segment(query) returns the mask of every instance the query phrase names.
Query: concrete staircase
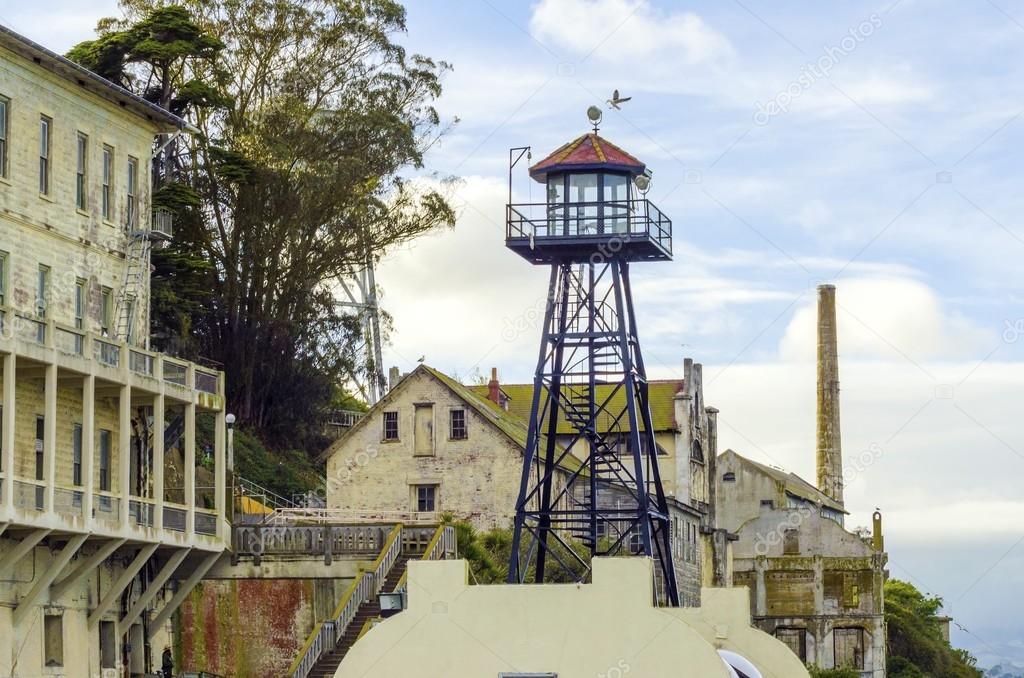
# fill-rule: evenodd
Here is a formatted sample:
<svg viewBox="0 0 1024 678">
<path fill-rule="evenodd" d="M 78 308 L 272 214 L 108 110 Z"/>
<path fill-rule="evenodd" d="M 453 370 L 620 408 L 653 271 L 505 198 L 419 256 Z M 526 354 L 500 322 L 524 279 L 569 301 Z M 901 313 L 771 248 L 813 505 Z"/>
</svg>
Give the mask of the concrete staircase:
<svg viewBox="0 0 1024 678">
<path fill-rule="evenodd" d="M 309 678 L 333 678 L 340 664 L 348 652 L 358 639 L 367 621 L 380 616 L 380 608 L 377 600 L 370 600 L 362 603 L 353 619 L 332 651 L 324 653 L 309 674 Z M 406 569 L 410 556 L 403 553 L 393 564 L 381 589 L 385 593 L 394 592 Z"/>
</svg>

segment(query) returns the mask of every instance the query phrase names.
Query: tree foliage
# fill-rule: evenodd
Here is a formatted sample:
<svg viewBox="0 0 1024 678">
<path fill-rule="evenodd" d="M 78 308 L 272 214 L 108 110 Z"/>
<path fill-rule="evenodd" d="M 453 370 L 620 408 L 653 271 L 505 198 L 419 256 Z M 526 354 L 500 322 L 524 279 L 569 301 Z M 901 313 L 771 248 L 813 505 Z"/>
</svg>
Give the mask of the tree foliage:
<svg viewBox="0 0 1024 678">
<path fill-rule="evenodd" d="M 969 653 L 954 648 L 943 638 L 938 617 L 943 601 L 939 598 L 926 596 L 909 583 L 897 580 L 891 580 L 885 583 L 885 614 L 888 638 L 888 675 L 893 678 L 979 678 L 983 675 L 975 666 L 975 660 Z"/>
<path fill-rule="evenodd" d="M 357 320 L 338 311 L 332 286 L 339 276 L 358 269 L 390 247 L 454 222 L 454 212 L 445 197 L 446 181 L 409 180 L 409 171 L 423 169 L 423 153 L 444 131 L 432 103 L 441 94 L 441 78 L 448 64 L 408 53 L 396 40 L 405 29 L 405 9 L 393 0 L 186 0 L 172 5 L 155 0 L 122 0 L 124 19 L 100 21 L 97 39 L 73 47 L 68 56 L 186 118 L 199 131 L 169 146 L 158 171 L 160 187 L 153 202 L 176 213 L 176 244 L 154 258 L 154 318 L 163 346 L 221 363 L 227 373 L 230 406 L 240 419 L 282 444 L 298 445 L 314 434 L 316 412 L 329 404 L 343 378 L 359 370 L 353 359 L 360 330 Z"/>
</svg>

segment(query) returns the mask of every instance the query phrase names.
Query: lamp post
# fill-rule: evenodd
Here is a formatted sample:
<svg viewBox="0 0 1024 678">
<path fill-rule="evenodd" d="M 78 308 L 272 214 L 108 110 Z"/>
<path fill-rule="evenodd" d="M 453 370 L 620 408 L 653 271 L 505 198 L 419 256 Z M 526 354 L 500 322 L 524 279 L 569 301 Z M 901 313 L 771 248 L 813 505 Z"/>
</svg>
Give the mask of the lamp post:
<svg viewBox="0 0 1024 678">
<path fill-rule="evenodd" d="M 226 490 L 229 494 L 226 505 L 229 513 L 228 518 L 233 525 L 234 501 L 235 490 L 234 481 L 233 435 L 236 416 L 232 413 L 228 413 L 225 418 L 227 428 L 226 473 Z"/>
</svg>

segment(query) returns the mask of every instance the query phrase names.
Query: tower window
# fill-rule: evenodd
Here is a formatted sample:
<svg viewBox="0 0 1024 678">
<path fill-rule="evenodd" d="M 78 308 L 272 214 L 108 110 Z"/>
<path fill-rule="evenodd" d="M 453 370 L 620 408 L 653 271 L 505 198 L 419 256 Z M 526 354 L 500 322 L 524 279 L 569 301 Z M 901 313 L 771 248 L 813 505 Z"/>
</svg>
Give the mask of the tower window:
<svg viewBox="0 0 1024 678">
<path fill-rule="evenodd" d="M 691 460 L 696 461 L 701 463 L 705 462 L 701 444 L 699 440 L 694 440 L 691 447 Z"/>
</svg>

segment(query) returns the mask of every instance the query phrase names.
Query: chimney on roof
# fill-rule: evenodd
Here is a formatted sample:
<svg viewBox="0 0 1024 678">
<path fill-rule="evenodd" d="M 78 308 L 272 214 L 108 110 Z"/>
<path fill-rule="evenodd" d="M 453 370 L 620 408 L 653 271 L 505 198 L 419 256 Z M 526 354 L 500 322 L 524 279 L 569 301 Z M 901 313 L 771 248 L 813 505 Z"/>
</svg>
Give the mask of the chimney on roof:
<svg viewBox="0 0 1024 678">
<path fill-rule="evenodd" d="M 498 377 L 498 371 L 496 367 L 492 367 L 491 372 L 491 377 L 488 383 L 488 399 L 500 406 L 504 407 L 500 384 Z"/>
<path fill-rule="evenodd" d="M 839 387 L 835 286 L 821 284 L 818 288 L 817 361 L 817 446 L 816 453 L 818 490 L 843 505 L 843 467 L 841 447 Z"/>
<path fill-rule="evenodd" d="M 394 389 L 401 377 L 400 369 L 396 366 L 392 366 L 389 370 L 388 383 L 388 391 Z"/>
</svg>

